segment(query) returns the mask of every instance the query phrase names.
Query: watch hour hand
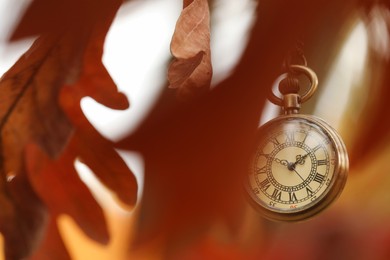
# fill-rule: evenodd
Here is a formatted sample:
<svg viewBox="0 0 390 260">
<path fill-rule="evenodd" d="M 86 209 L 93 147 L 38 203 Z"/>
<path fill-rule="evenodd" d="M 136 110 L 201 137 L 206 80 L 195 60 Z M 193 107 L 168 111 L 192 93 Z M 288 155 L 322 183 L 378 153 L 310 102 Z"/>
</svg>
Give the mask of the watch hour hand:
<svg viewBox="0 0 390 260">
<path fill-rule="evenodd" d="M 274 158 L 274 161 L 284 166 L 289 167 L 290 163 L 286 160 L 281 160 L 277 158 Z"/>
</svg>

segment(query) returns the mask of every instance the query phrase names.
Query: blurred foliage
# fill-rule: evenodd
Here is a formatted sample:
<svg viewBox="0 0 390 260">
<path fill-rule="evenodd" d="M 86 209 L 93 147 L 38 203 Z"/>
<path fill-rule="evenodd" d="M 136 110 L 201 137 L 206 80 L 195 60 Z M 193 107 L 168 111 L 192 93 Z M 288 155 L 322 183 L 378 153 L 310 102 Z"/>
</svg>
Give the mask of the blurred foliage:
<svg viewBox="0 0 390 260">
<path fill-rule="evenodd" d="M 327 1 L 323 0 L 265 1 L 259 0 L 257 8 L 257 19 L 249 37 L 249 42 L 243 55 L 231 75 L 213 89 L 185 102 L 178 100 L 174 90 L 166 88 L 150 113 L 135 133 L 130 134 L 115 144 L 103 141 L 104 145 L 140 152 L 145 158 L 145 180 L 143 197 L 136 210 L 129 218 L 129 225 L 114 221 L 108 225 L 113 236 L 126 234 L 121 243 L 126 243 L 125 254 L 117 257 L 146 259 L 390 259 L 390 227 L 388 221 L 390 210 L 390 167 L 388 163 L 390 156 L 390 125 L 388 99 L 390 92 L 388 85 L 390 75 L 389 50 L 389 37 L 390 19 L 388 2 L 363 0 Z M 355 86 L 354 92 L 367 93 L 367 97 L 357 100 L 352 95 L 345 111 L 334 111 L 343 114 L 339 130 L 346 138 L 352 167 L 346 188 L 339 200 L 327 210 L 311 220 L 295 224 L 275 223 L 264 219 L 248 205 L 242 195 L 241 185 L 266 98 L 275 79 L 281 72 L 281 65 L 286 54 L 299 38 L 304 44 L 304 51 L 310 67 L 317 72 L 319 79 L 323 81 L 333 73 L 331 69 L 352 29 L 360 19 L 365 22 L 368 34 L 368 52 L 364 78 L 360 86 Z M 77 89 L 97 83 L 87 80 L 96 76 L 91 73 L 83 76 L 79 82 L 72 85 L 73 89 L 61 93 L 62 107 L 74 125 L 88 133 L 83 139 L 95 138 L 93 129 L 83 121 L 76 107 L 81 95 L 94 95 L 100 91 L 78 94 Z M 58 165 L 48 159 L 36 148 L 31 148 L 34 156 L 30 155 L 27 166 L 39 173 L 50 174 Z M 62 15 L 55 19 L 56 23 L 46 24 L 39 21 L 29 26 L 26 22 L 15 35 L 19 37 L 40 32 L 41 25 L 46 33 L 67 25 L 61 22 L 64 13 L 56 8 Z M 186 80 L 202 59 L 186 58 L 190 63 L 178 70 Z M 34 182 L 34 192 L 41 196 L 40 200 L 46 201 L 55 190 L 43 192 L 39 177 L 30 177 Z M 318 102 L 318 96 L 307 104 L 304 112 L 311 113 Z M 35 12 L 42 13 L 39 7 L 45 0 L 35 0 Z M 95 166 L 106 159 L 111 162 L 115 156 L 109 156 L 112 160 L 99 157 L 94 158 Z M 380 17 L 384 27 L 372 26 L 374 19 Z M 83 21 L 83 12 L 76 12 L 75 21 Z M 194 2 L 185 0 L 183 13 Z M 42 170 L 34 160 L 50 165 Z M 85 0 L 81 6 L 85 12 L 90 2 Z M 190 31 L 197 29 L 197 23 L 189 23 Z M 73 231 L 61 231 L 63 238 Z M 109 103 L 112 98 L 99 96 Z M 93 64 L 86 54 L 86 64 Z M 52 218 L 49 226 L 56 226 Z M 77 243 L 70 248 L 77 251 Z M 65 152 L 62 157 L 73 157 Z M 95 17 L 96 13 L 91 13 L 88 18 Z M 179 28 L 186 28 L 186 24 L 180 24 Z M 101 41 L 98 50 L 102 50 Z"/>
</svg>

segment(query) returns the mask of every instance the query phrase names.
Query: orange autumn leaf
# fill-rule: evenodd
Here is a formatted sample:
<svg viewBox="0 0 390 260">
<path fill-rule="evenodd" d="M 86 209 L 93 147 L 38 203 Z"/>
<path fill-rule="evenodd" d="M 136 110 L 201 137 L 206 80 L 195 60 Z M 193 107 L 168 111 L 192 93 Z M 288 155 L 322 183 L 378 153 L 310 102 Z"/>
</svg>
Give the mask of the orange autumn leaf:
<svg viewBox="0 0 390 260">
<path fill-rule="evenodd" d="M 117 109 L 124 109 L 128 107 L 127 99 L 122 94 L 118 93 L 115 85 L 105 69 L 101 61 L 105 36 L 121 1 L 102 1 L 98 3 L 89 1 L 60 1 L 57 6 L 46 0 L 34 0 L 13 35 L 13 39 L 33 35 L 40 35 L 33 45 L 1 79 L 0 84 L 1 101 L 0 110 L 2 161 L 0 203 L 3 210 L 0 216 L 0 228 L 5 240 L 5 253 L 7 259 L 19 259 L 27 257 L 40 246 L 41 240 L 45 238 L 40 251 L 55 252 L 55 242 L 47 243 L 46 228 L 50 219 L 47 235 L 60 241 L 56 227 L 52 224 L 58 214 L 69 214 L 89 236 L 105 244 L 109 238 L 102 210 L 78 175 L 74 168 L 75 159 L 81 158 L 95 173 L 99 179 L 125 203 L 131 206 L 135 204 L 137 189 L 134 176 L 107 140 L 98 134 L 81 114 L 80 101 L 83 96 L 89 95 L 101 103 Z M 61 93 L 64 88 L 69 89 L 78 88 L 77 93 L 70 98 L 65 96 L 67 101 L 60 106 Z M 57 257 L 65 257 L 63 247 L 59 244 Z"/>
<path fill-rule="evenodd" d="M 59 160 L 51 161 L 49 157 L 36 146 L 32 146 L 27 149 L 26 157 L 27 161 L 27 166 L 31 181 L 34 188 L 37 193 L 42 199 L 53 217 L 56 217 L 61 214 L 67 214 L 73 217 L 87 235 L 102 243 L 107 243 L 108 239 L 108 233 L 102 210 L 93 197 L 87 186 L 80 179 L 74 167 L 75 157 L 74 146 L 77 146 L 77 138 L 70 145 L 66 152 L 62 154 Z"/>
<path fill-rule="evenodd" d="M 177 89 L 177 94 L 180 99 L 187 99 L 209 90 L 212 74 L 210 43 L 210 14 L 207 0 L 194 0 L 192 1 L 184 1 L 184 8 L 177 22 L 174 34 L 171 43 L 171 52 L 175 59 L 170 65 L 168 72 L 168 78 L 171 88 Z"/>
<path fill-rule="evenodd" d="M 89 167 L 100 181 L 115 194 L 118 199 L 129 206 L 133 206 L 136 201 L 137 184 L 133 175 L 121 158 L 113 148 L 111 143 L 100 135 L 93 127 L 85 117 L 80 106 L 81 97 L 89 96 L 107 105 L 121 109 L 128 107 L 127 99 L 121 94 L 116 91 L 115 85 L 100 61 L 101 51 L 99 41 L 92 41 L 85 52 L 84 58 L 85 66 L 82 75 L 77 83 L 63 88 L 60 97 L 60 104 L 75 128 L 70 141 L 61 155 L 57 160 L 48 160 L 47 156 L 34 146 L 29 148 L 26 155 L 29 177 L 36 191 L 48 207 L 53 217 L 62 214 L 69 214 L 87 235 L 93 239 L 106 244 L 109 240 L 105 219 L 101 209 L 92 196 L 85 184 L 81 182 L 75 169 L 74 162 L 78 159 Z M 51 252 L 52 243 L 48 242 L 36 253 L 41 257 L 48 251 Z M 49 185 L 53 190 L 45 189 Z M 96 35 L 98 40 L 101 35 Z M 52 225 L 50 229 L 56 229 Z"/>
<path fill-rule="evenodd" d="M 69 121 L 59 107 L 57 99 L 59 89 L 65 80 L 72 80 L 69 74 L 69 64 L 73 65 L 78 56 L 79 48 L 79 40 L 65 43 L 71 48 L 57 48 L 62 45 L 57 35 L 43 37 L 37 40 L 26 54 L 22 56 L 19 60 L 2 78 L 0 83 L 1 101 L 1 110 L 2 164 L 2 179 L 15 178 L 10 182 L 4 183 L 2 192 L 14 210 L 8 217 L 19 223 L 35 221 L 36 218 L 40 218 L 39 214 L 30 213 L 28 218 L 20 212 L 28 205 L 32 205 L 34 196 L 23 197 L 24 201 L 19 204 L 15 202 L 15 196 L 19 196 L 20 189 L 25 190 L 24 186 L 30 185 L 26 179 L 24 163 L 24 148 L 28 143 L 33 141 L 40 145 L 49 155 L 55 157 L 60 154 L 70 135 L 72 127 Z M 10 226 L 2 228 L 6 246 L 6 254 L 17 257 L 22 257 L 32 249 L 30 245 L 38 243 L 32 234 L 40 233 L 38 225 L 34 225 L 35 230 L 8 230 Z M 11 223 L 9 219 L 1 219 L 2 223 Z M 27 229 L 22 225 L 16 225 L 15 228 Z M 19 181 L 23 186 L 16 185 Z M 68 64 L 64 69 L 63 64 Z M 14 241 L 17 236 L 19 241 Z"/>
<path fill-rule="evenodd" d="M 50 260 L 54 259 L 59 260 L 67 260 L 71 259 L 69 254 L 63 241 L 61 235 L 57 226 L 57 222 L 55 218 L 51 217 L 48 221 L 47 227 L 44 229 L 44 233 L 40 247 L 40 250 L 35 251 L 31 256 L 30 259 L 35 260 Z"/>
</svg>

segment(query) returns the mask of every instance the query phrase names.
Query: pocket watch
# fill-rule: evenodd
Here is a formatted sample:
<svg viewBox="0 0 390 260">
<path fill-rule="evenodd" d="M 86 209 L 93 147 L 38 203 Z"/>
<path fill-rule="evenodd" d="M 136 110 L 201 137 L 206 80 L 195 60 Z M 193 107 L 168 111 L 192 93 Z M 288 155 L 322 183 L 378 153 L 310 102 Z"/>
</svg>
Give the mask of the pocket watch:
<svg viewBox="0 0 390 260">
<path fill-rule="evenodd" d="M 316 90 L 318 83 L 317 75 L 308 67 L 301 65 L 290 65 L 291 71 L 279 84 L 279 90 L 284 98 L 279 98 L 272 93 L 269 99 L 273 103 L 282 107 L 284 114 L 268 122 L 259 128 L 246 184 L 246 188 L 251 203 L 265 217 L 272 220 L 285 221 L 297 221 L 309 218 L 317 214 L 329 206 L 341 193 L 346 183 L 348 168 L 348 157 L 346 148 L 339 134 L 328 124 L 323 120 L 312 115 L 299 114 L 300 104 L 308 100 Z M 300 97 L 299 93 L 299 83 L 297 75 L 304 74 L 310 81 L 311 86 L 307 92 Z"/>
</svg>

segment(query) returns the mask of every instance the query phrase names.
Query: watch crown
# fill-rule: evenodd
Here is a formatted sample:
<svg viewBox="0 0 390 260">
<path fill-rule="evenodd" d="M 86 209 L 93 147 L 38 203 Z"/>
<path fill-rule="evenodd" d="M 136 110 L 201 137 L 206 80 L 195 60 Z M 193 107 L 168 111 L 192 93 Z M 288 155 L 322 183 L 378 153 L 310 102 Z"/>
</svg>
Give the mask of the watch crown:
<svg viewBox="0 0 390 260">
<path fill-rule="evenodd" d="M 300 106 L 300 96 L 298 93 L 300 89 L 299 82 L 297 78 L 290 75 L 287 76 L 287 77 L 282 80 L 279 84 L 279 90 L 282 95 L 283 93 L 283 108 L 286 114 L 295 114 L 299 112 Z"/>
</svg>

